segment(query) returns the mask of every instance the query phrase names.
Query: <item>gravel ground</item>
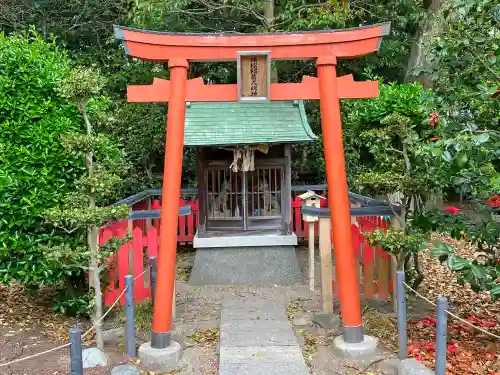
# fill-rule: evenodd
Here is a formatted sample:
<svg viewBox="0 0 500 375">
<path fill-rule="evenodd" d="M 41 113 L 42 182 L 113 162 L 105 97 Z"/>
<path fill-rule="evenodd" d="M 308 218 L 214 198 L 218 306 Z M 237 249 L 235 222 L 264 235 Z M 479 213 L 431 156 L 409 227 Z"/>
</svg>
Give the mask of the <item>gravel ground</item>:
<svg viewBox="0 0 500 375">
<path fill-rule="evenodd" d="M 290 307 L 288 312 L 297 334 L 298 341 L 310 366 L 311 375 L 322 375 L 340 373 L 357 374 L 364 365 L 350 363 L 335 356 L 331 349 L 332 338 L 340 334 L 339 330 L 324 330 L 311 324 L 310 319 L 313 313 L 319 311 L 320 301 L 319 287 L 312 294 L 305 283 L 291 286 L 207 286 L 201 287 L 188 285 L 185 281 L 189 272 L 191 256 L 181 258 L 182 265 L 178 271 L 179 280 L 176 285 L 177 301 L 176 319 L 174 323 L 173 339 L 179 342 L 184 350 L 180 368 L 176 375 L 213 375 L 218 373 L 218 332 L 221 302 L 226 299 L 242 299 L 254 297 L 273 300 L 281 300 Z M 52 348 L 65 340 L 57 341 L 51 336 L 46 336 L 36 329 L 36 324 L 32 324 L 32 329 L 16 330 L 10 323 L 9 328 L 0 328 L 0 363 Z M 67 374 L 69 370 L 68 348 L 64 348 L 35 359 L 13 365 L 5 369 L 0 367 L 0 375 L 46 375 Z M 123 349 L 123 340 L 119 339 L 113 343 L 108 344 L 105 349 L 110 356 L 111 366 L 127 362 L 121 353 Z M 141 325 L 137 332 L 137 340 L 138 344 L 149 340 L 150 330 L 150 316 L 141 316 Z M 297 254 L 305 281 L 307 273 L 307 250 L 299 247 Z M 109 375 L 111 367 L 87 370 L 84 375 Z M 120 316 L 116 316 L 106 323 L 107 328 L 121 326 Z M 319 262 L 317 258 L 316 263 L 316 285 L 319 286 Z M 141 369 L 148 375 L 147 369 Z"/>
</svg>

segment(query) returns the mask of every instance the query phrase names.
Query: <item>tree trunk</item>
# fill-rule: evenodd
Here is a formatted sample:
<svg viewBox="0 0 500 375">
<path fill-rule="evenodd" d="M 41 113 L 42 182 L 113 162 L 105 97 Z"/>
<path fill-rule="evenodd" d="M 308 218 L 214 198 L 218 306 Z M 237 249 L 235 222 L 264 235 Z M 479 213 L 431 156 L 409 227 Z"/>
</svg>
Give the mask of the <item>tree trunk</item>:
<svg viewBox="0 0 500 375">
<path fill-rule="evenodd" d="M 103 335 L 101 321 L 103 313 L 103 306 L 100 277 L 100 272 L 98 260 L 98 254 L 99 250 L 98 245 L 98 227 L 90 227 L 87 231 L 87 239 L 90 251 L 90 276 L 92 281 L 90 290 L 94 292 L 95 298 L 95 307 L 93 315 L 93 324 L 95 324 L 96 342 L 98 348 L 103 349 L 104 347 Z"/>
<path fill-rule="evenodd" d="M 416 33 L 412 46 L 405 77 L 405 82 L 419 82 L 426 88 L 432 88 L 432 80 L 425 74 L 416 74 L 415 69 L 424 65 L 425 61 L 424 44 L 433 37 L 433 35 L 437 27 L 435 20 L 433 20 L 433 15 L 435 15 L 441 6 L 443 0 L 424 0 L 423 5 L 427 12 L 426 17 L 421 21 Z"/>
<path fill-rule="evenodd" d="M 103 349 L 104 347 L 103 335 L 101 323 L 101 319 L 103 314 L 103 305 L 100 278 L 99 257 L 98 234 L 99 233 L 98 228 L 94 226 L 87 227 L 87 244 L 90 252 L 89 283 L 89 287 L 91 294 L 93 288 L 95 299 L 95 307 L 93 315 L 93 324 L 95 325 L 96 339 L 97 348 Z M 93 158 L 93 153 L 90 152 L 85 154 L 85 163 L 88 175 L 91 177 L 94 171 Z M 85 122 L 87 135 L 91 135 L 93 131 L 90 121 L 86 112 L 85 103 L 81 103 L 80 108 Z M 89 207 L 92 211 L 96 206 L 95 199 L 94 197 L 89 197 Z"/>
<path fill-rule="evenodd" d="M 274 0 L 267 0 L 264 9 L 264 15 L 268 32 L 273 30 L 272 29 L 274 24 Z"/>
</svg>

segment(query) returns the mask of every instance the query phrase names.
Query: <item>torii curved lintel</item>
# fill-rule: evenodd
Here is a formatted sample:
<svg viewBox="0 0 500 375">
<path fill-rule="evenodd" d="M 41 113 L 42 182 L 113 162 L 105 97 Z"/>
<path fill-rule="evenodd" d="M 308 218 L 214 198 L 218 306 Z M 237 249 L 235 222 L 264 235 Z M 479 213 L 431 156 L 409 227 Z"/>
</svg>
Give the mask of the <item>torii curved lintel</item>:
<svg viewBox="0 0 500 375">
<path fill-rule="evenodd" d="M 354 57 L 370 53 L 378 50 L 383 36 L 389 34 L 390 22 L 350 29 L 281 33 L 245 34 L 204 34 L 159 32 L 115 26 L 115 36 L 124 42 L 127 54 L 131 56 L 148 60 L 165 61 L 175 58 L 182 58 L 194 61 L 213 61 L 236 60 L 238 51 L 269 51 L 272 59 L 312 59 L 322 56 L 334 55 L 341 58 Z"/>
</svg>

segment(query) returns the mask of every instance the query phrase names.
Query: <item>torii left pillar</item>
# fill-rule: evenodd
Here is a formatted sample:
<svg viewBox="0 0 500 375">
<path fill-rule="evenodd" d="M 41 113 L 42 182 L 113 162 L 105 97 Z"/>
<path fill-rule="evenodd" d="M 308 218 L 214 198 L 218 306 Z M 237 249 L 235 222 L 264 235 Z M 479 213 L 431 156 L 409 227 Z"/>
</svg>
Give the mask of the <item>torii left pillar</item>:
<svg viewBox="0 0 500 375">
<path fill-rule="evenodd" d="M 170 71 L 170 81 L 173 94 L 169 103 L 168 110 L 163 182 L 162 191 L 162 202 L 159 251 L 161 255 L 158 259 L 157 272 L 157 280 L 155 296 L 155 306 L 153 320 L 151 347 L 155 349 L 163 349 L 169 347 L 172 327 L 172 309 L 175 280 L 179 200 L 181 185 L 184 133 L 185 107 L 187 72 L 189 65 L 187 59 L 171 59 L 168 64 Z"/>
</svg>

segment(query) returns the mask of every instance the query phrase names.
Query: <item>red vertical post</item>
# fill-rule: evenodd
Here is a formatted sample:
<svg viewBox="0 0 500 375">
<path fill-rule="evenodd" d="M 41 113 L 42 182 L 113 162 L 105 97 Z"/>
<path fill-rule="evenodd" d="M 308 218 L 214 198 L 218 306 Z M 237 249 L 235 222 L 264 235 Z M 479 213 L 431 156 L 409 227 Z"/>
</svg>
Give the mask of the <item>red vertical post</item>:
<svg viewBox="0 0 500 375">
<path fill-rule="evenodd" d="M 169 347 L 170 342 L 170 332 L 172 328 L 172 309 L 175 280 L 176 256 L 179 204 L 181 181 L 183 152 L 187 72 L 189 65 L 187 60 L 183 59 L 169 59 L 171 97 L 168 110 L 166 142 L 162 194 L 162 200 L 161 219 L 157 273 L 157 278 L 151 346 L 158 349 Z"/>
<path fill-rule="evenodd" d="M 350 213 L 346 175 L 339 98 L 337 86 L 336 63 L 336 56 L 319 57 L 316 64 L 319 81 L 321 118 L 327 178 L 329 189 L 328 194 L 335 259 L 335 265 L 338 287 L 343 327 L 343 337 L 345 342 L 350 343 L 363 342 L 363 333 L 360 306 L 359 286 L 357 280 L 355 259 L 352 244 Z"/>
</svg>

